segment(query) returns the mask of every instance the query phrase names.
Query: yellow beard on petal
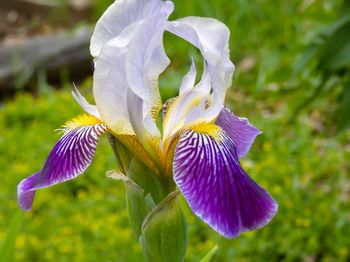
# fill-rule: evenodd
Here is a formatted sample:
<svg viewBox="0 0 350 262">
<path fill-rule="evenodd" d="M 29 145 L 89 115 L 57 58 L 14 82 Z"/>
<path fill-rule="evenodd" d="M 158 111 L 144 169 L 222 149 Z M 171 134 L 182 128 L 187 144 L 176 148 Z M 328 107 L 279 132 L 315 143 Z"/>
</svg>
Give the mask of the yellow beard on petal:
<svg viewBox="0 0 350 262">
<path fill-rule="evenodd" d="M 62 130 L 65 132 L 78 128 L 82 126 L 90 125 L 103 124 L 103 122 L 97 118 L 91 115 L 85 114 L 81 115 L 79 115 L 68 121 L 64 124 L 61 130 Z"/>
<path fill-rule="evenodd" d="M 213 124 L 201 123 L 202 124 L 198 124 L 191 127 L 190 129 L 196 132 L 207 134 L 214 138 L 215 140 L 219 141 L 220 139 L 221 130 L 220 129 L 217 125 Z"/>
</svg>

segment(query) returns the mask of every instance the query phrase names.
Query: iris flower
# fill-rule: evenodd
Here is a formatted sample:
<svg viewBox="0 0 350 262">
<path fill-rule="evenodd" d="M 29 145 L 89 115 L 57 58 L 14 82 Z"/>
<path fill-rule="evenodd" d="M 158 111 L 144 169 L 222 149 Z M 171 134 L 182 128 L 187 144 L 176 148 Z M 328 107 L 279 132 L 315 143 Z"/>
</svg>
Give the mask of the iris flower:
<svg viewBox="0 0 350 262">
<path fill-rule="evenodd" d="M 193 212 L 217 232 L 228 238 L 236 237 L 242 232 L 260 228 L 269 222 L 277 211 L 277 204 L 267 192 L 247 175 L 240 163 L 240 158 L 247 154 L 257 135 L 262 133 L 246 119 L 235 115 L 224 105 L 226 91 L 231 85 L 234 68 L 229 56 L 229 29 L 222 23 L 212 18 L 194 17 L 187 17 L 173 21 L 167 19 L 174 9 L 172 1 L 150 0 L 119 0 L 110 6 L 97 23 L 91 39 L 90 51 L 94 58 L 93 93 L 96 105 L 91 105 L 77 90 L 73 91 L 73 96 L 86 113 L 71 120 L 63 126 L 64 134 L 51 151 L 41 171 L 21 181 L 18 186 L 19 206 L 24 210 L 31 209 L 36 190 L 54 185 L 75 178 L 84 172 L 91 163 L 100 135 L 108 132 L 125 145 L 133 154 L 158 175 L 171 175 L 179 190 L 184 196 Z M 158 77 L 166 69 L 170 62 L 164 50 L 163 35 L 166 31 L 178 36 L 198 48 L 203 58 L 204 69 L 200 81 L 196 84 L 196 67 L 193 61 L 188 73 L 183 78 L 178 95 L 162 104 L 160 93 L 158 87 Z M 160 116 L 162 120 L 162 131 L 158 128 L 156 122 Z"/>
</svg>

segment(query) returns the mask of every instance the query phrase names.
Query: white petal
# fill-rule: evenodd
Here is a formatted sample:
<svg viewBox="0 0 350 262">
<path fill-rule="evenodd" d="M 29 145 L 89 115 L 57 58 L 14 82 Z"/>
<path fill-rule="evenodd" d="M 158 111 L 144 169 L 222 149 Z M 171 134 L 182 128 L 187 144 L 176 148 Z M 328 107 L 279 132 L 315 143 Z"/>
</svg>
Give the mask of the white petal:
<svg viewBox="0 0 350 262">
<path fill-rule="evenodd" d="M 185 122 L 186 118 L 191 110 L 201 103 L 203 99 L 203 93 L 199 92 L 194 88 L 194 89 L 178 97 L 175 101 L 169 108 L 167 112 L 166 116 L 163 122 L 163 139 L 164 141 L 169 138 L 179 130 L 184 127 Z"/>
<path fill-rule="evenodd" d="M 126 63 L 126 68 L 128 84 L 135 94 L 139 96 L 144 101 L 144 105 L 147 113 L 152 111 L 155 117 L 161 108 L 162 104 L 158 86 L 158 78 L 161 72 L 163 72 L 170 62 L 169 58 L 167 57 L 163 47 L 163 34 L 166 21 L 170 13 L 168 9 L 160 10 L 151 18 L 143 20 L 144 21 L 140 27 L 133 41 L 128 48 L 128 53 Z"/>
<path fill-rule="evenodd" d="M 95 105 L 91 105 L 85 98 L 86 97 L 82 96 L 76 86 L 73 83 L 74 87 L 74 91 L 73 89 L 72 94 L 73 97 L 76 101 L 82 108 L 85 112 L 96 117 L 97 118 L 101 120 L 101 117 Z"/>
<path fill-rule="evenodd" d="M 171 1 L 151 0 L 116 0 L 106 11 L 102 16 L 97 23 L 93 34 L 91 39 L 90 48 L 91 54 L 95 57 L 99 55 L 103 46 L 111 39 L 118 36 L 123 30 L 131 24 L 138 21 L 151 17 L 158 13 L 162 9 L 173 9 Z"/>
<path fill-rule="evenodd" d="M 145 115 L 143 107 L 143 100 L 136 95 L 133 91 L 129 89 L 127 95 L 127 107 L 130 118 L 131 125 L 137 137 L 143 142 L 147 142 L 148 136 L 153 136 L 160 137 L 160 133 L 149 113 Z"/>
<path fill-rule="evenodd" d="M 93 91 L 96 104 L 104 122 L 117 134 L 128 134 L 133 133 L 130 123 L 127 108 L 127 102 L 126 98 L 127 94 L 128 86 L 126 78 L 126 74 L 125 63 L 128 47 L 137 32 L 140 22 L 129 26 L 117 37 L 109 41 L 104 46 L 99 56 L 95 61 L 95 68 L 93 80 Z"/>
<path fill-rule="evenodd" d="M 132 129 L 129 117 L 127 97 L 128 89 L 131 89 L 136 95 L 142 99 L 143 109 L 141 117 L 145 118 L 148 114 L 155 118 L 162 106 L 158 85 L 158 75 L 169 65 L 169 60 L 164 52 L 162 39 L 163 37 L 164 27 L 171 10 L 167 5 L 155 13 L 152 17 L 133 23 L 128 26 L 116 37 L 105 43 L 99 55 L 95 60 L 94 85 L 94 96 L 99 111 L 103 119 L 115 133 L 130 133 Z M 151 127 L 151 133 L 155 130 Z"/>
<path fill-rule="evenodd" d="M 193 63 L 189 72 L 185 76 L 182 83 L 179 96 L 176 98 L 175 102 L 171 104 L 168 109 L 163 122 L 163 140 L 166 140 L 182 128 L 190 126 L 199 122 L 209 122 L 216 116 L 212 117 L 208 114 L 208 102 L 212 102 L 212 98 L 210 94 L 211 85 L 210 76 L 206 64 L 204 66 L 203 74 L 200 82 L 193 87 L 195 80 L 195 65 Z"/>
<path fill-rule="evenodd" d="M 210 75 L 209 73 L 207 64 L 204 61 L 204 67 L 201 80 L 200 81 L 196 86 L 196 89 L 201 91 L 202 92 L 204 96 L 210 94 L 211 86 L 211 80 Z"/>
<path fill-rule="evenodd" d="M 196 78 L 196 68 L 195 63 L 193 57 L 192 59 L 191 66 L 189 71 L 184 77 L 182 83 L 180 87 L 179 94 L 180 96 L 185 93 L 191 91 L 194 86 Z"/>
<path fill-rule="evenodd" d="M 213 102 L 207 112 L 207 119 L 216 117 L 222 108 L 225 97 L 226 89 L 231 86 L 234 66 L 229 57 L 229 37 L 230 33 L 228 28 L 222 23 L 214 19 L 198 17 L 188 17 L 167 23 L 167 30 L 186 40 L 198 48 L 199 48 L 204 58 L 207 65 L 211 80 L 213 95 Z"/>
</svg>

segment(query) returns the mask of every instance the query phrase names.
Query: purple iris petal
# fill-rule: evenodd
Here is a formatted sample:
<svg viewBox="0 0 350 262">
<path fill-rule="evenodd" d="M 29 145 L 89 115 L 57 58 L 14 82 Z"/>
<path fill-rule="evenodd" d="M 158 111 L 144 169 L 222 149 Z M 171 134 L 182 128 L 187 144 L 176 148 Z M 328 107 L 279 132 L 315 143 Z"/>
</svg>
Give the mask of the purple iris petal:
<svg viewBox="0 0 350 262">
<path fill-rule="evenodd" d="M 94 155 L 98 141 L 98 139 L 106 130 L 105 124 L 97 124 L 95 125 L 88 125 L 79 127 L 68 132 L 57 142 L 47 159 L 43 169 L 37 173 L 29 177 L 22 180 L 19 184 L 17 190 L 19 207 L 27 211 L 31 209 L 36 189 L 48 187 L 58 183 L 73 179 L 85 171 L 90 164 Z"/>
<path fill-rule="evenodd" d="M 249 177 L 240 165 L 236 151 L 236 146 L 230 137 L 223 131 L 219 133 L 219 137 L 215 139 L 207 134 L 195 132 L 190 130 L 183 133 L 176 148 L 175 152 L 173 168 L 174 168 L 174 180 L 185 197 L 194 213 L 219 233 L 228 238 L 232 238 L 237 236 L 242 232 L 248 231 L 262 227 L 270 221 L 277 211 L 278 205 L 267 192 Z"/>
<path fill-rule="evenodd" d="M 220 113 L 215 123 L 222 128 L 230 137 L 233 141 L 236 147 L 238 158 L 243 157 L 249 150 L 255 139 L 257 135 L 261 134 L 262 132 L 249 122 L 247 118 L 239 117 L 235 115 L 227 108 L 223 108 Z"/>
</svg>

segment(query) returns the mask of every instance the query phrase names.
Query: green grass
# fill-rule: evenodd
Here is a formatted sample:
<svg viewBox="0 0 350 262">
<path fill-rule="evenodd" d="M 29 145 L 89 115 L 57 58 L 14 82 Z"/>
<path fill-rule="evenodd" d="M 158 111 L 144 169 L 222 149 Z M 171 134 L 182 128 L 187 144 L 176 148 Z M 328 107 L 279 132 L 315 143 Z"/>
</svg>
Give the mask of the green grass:
<svg viewBox="0 0 350 262">
<path fill-rule="evenodd" d="M 227 240 L 219 236 L 193 215 L 183 201 L 189 225 L 189 246 L 185 261 L 199 261 L 217 244 L 218 248 L 212 261 L 348 261 L 350 257 L 350 200 L 349 174 L 350 166 L 350 132 L 334 134 L 331 127 L 332 119 L 327 118 L 335 102 L 335 95 L 319 99 L 294 122 L 290 121 L 293 111 L 301 101 L 309 95 L 309 88 L 320 80 L 316 77 L 311 77 L 305 72 L 291 80 L 292 71 L 305 46 L 314 35 L 336 17 L 341 1 L 247 1 L 239 0 L 193 1 L 175 0 L 176 10 L 172 18 L 190 15 L 201 15 L 215 17 L 225 22 L 231 29 L 231 56 L 237 67 L 233 87 L 227 95 L 227 104 L 239 115 L 246 116 L 264 133 L 259 136 L 251 151 L 242 161 L 247 172 L 270 192 L 279 204 L 279 212 L 269 225 L 260 230 L 243 234 L 237 239 Z M 15 261 L 143 261 L 142 251 L 137 239 L 130 230 L 126 211 L 123 183 L 105 178 L 105 172 L 114 168 L 114 158 L 105 136 L 100 142 L 94 161 L 86 173 L 73 181 L 38 191 L 32 212 L 21 215 L 21 224 L 15 244 Z M 0 109 L 0 169 L 2 173 L 0 188 L 0 248 L 8 236 L 11 220 L 18 210 L 16 199 L 16 186 L 21 179 L 41 169 L 44 161 L 59 136 L 54 130 L 82 111 L 69 94 L 70 90 L 51 91 L 46 89 L 37 98 L 29 94 L 20 94 L 5 103 Z M 181 81 L 181 74 L 187 70 L 190 61 L 187 46 L 179 40 L 167 36 L 166 47 L 175 65 L 160 79 L 163 86 L 175 88 Z M 91 86 L 91 78 L 83 86 Z M 196 51 L 191 49 L 190 53 L 195 55 Z M 84 89 L 86 95 L 89 89 Z"/>
</svg>

